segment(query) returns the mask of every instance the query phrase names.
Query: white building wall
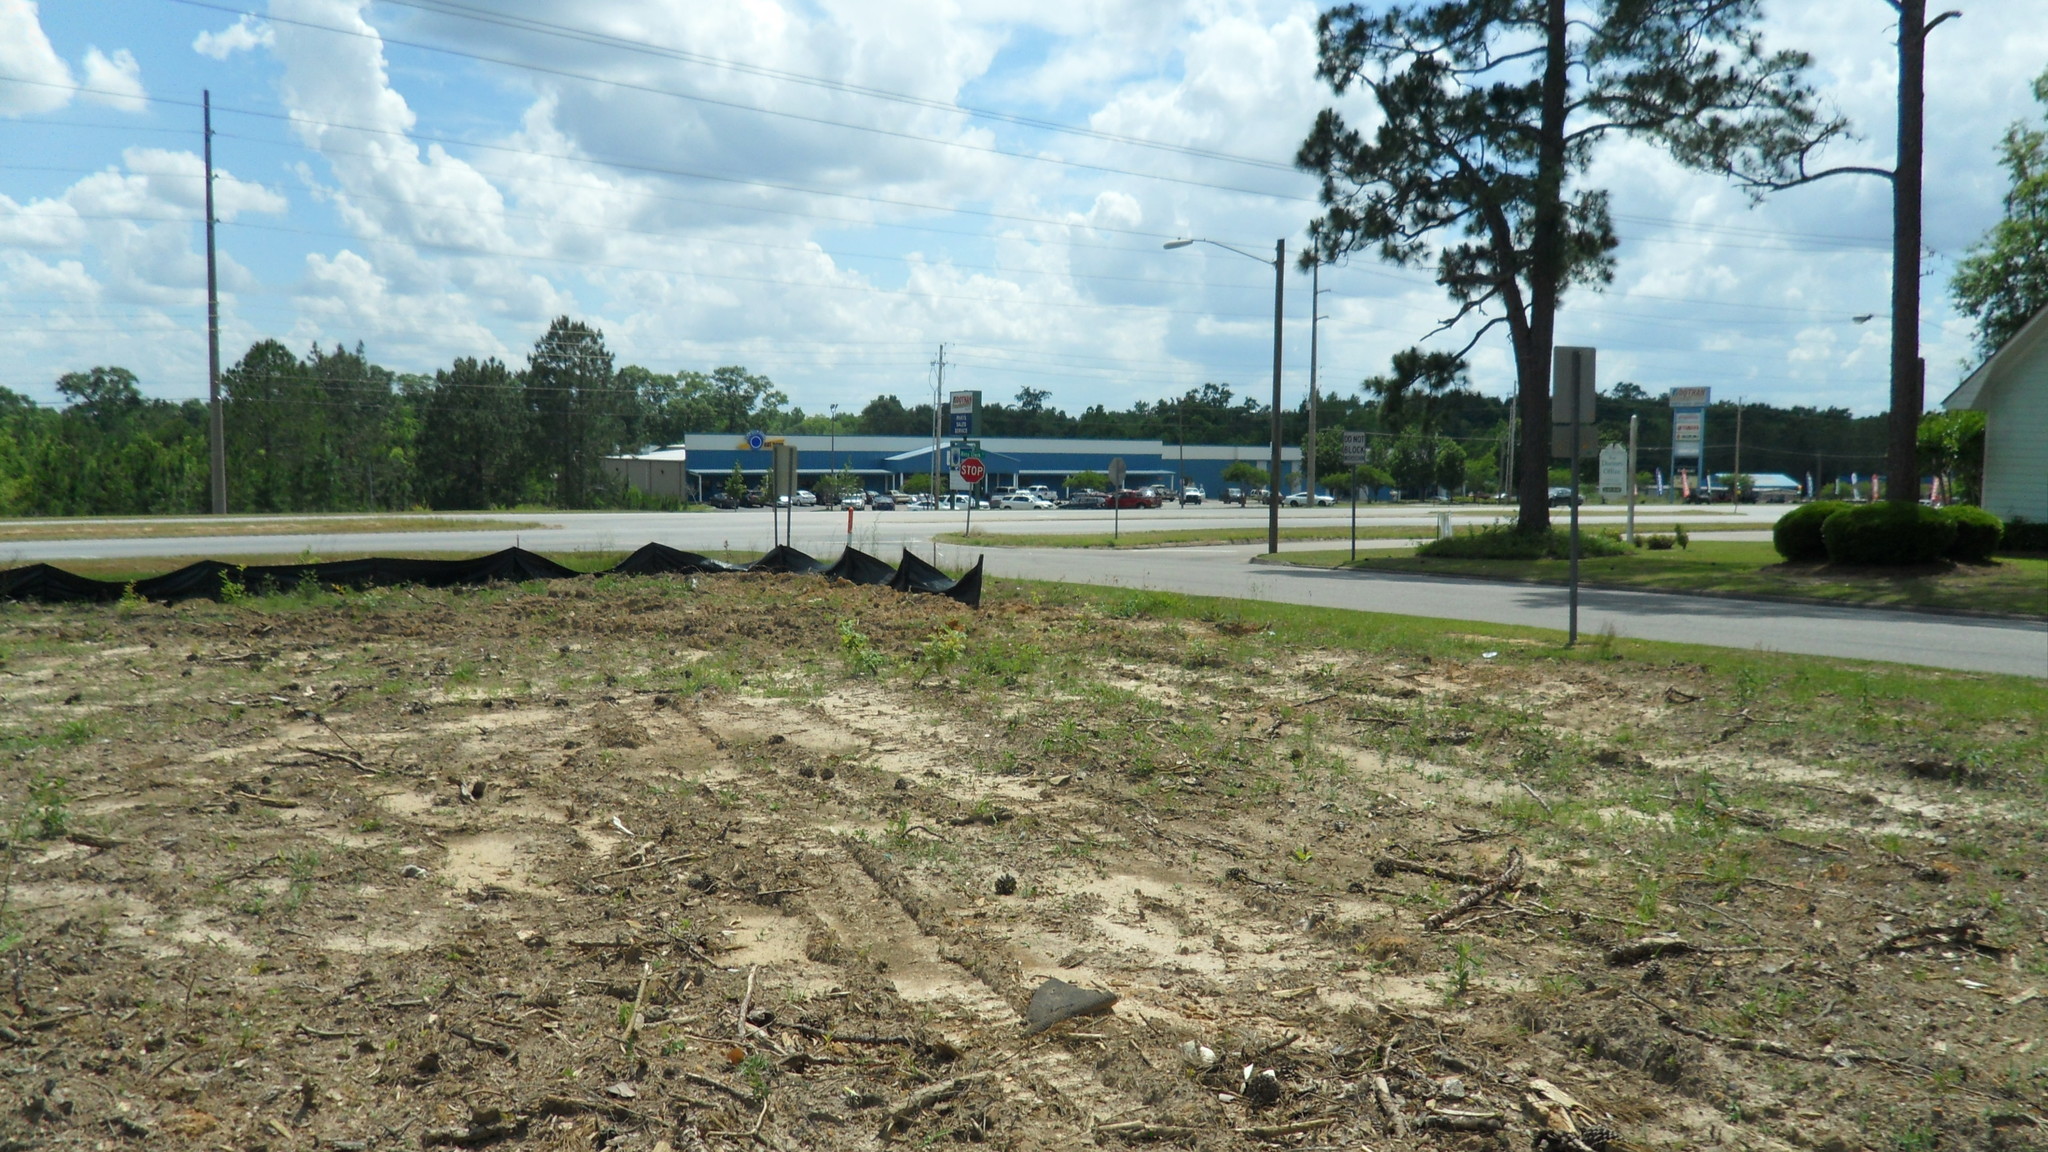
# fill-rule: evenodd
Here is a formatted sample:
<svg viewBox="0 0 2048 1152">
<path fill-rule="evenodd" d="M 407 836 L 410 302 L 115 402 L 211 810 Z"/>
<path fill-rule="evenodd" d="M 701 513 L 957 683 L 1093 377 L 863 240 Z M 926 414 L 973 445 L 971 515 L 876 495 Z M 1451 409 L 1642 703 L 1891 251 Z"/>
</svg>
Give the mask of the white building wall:
<svg viewBox="0 0 2048 1152">
<path fill-rule="evenodd" d="M 2019 515 L 2034 523 L 2048 523 L 2048 341 L 2036 341 L 2017 365 L 2013 365 L 1978 406 L 1987 413 L 1983 504 L 1986 509 L 2006 520 Z"/>
</svg>

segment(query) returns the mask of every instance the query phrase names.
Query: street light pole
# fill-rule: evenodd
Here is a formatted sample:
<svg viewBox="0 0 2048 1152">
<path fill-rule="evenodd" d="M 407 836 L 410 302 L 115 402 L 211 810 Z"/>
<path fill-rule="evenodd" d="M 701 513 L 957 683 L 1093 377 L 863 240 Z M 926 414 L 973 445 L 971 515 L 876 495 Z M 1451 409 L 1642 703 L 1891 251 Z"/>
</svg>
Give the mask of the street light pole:
<svg viewBox="0 0 2048 1152">
<path fill-rule="evenodd" d="M 1270 260 L 1226 244 L 1202 238 L 1171 240 L 1162 246 L 1167 249 L 1183 248 L 1198 242 L 1221 248 L 1273 266 L 1276 274 L 1275 287 L 1270 469 L 1268 496 L 1268 554 L 1277 554 L 1279 541 L 1279 487 L 1282 477 L 1282 423 L 1281 419 L 1283 346 L 1284 282 L 1286 263 L 1284 237 L 1276 241 L 1275 256 Z"/>
</svg>

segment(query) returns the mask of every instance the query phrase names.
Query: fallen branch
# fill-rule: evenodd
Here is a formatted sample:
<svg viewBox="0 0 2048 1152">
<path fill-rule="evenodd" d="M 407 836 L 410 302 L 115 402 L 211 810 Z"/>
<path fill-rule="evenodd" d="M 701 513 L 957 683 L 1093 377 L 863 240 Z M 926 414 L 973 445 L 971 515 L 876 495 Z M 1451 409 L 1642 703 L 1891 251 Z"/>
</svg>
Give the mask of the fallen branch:
<svg viewBox="0 0 2048 1152">
<path fill-rule="evenodd" d="M 753 1097 L 731 1086 L 699 1073 L 693 1072 L 684 1072 L 684 1078 L 689 1082 L 719 1092 L 744 1104 L 751 1105 L 755 1102 Z"/>
<path fill-rule="evenodd" d="M 492 1051 L 502 1056 L 511 1056 L 514 1050 L 511 1044 L 492 1038 L 479 1036 L 451 1026 L 448 1030 L 453 1035 L 466 1041 L 474 1046 Z"/>
<path fill-rule="evenodd" d="M 1618 966 L 1629 965 L 1661 957 L 1694 954 L 1705 955 L 1755 953 L 1769 950 L 1761 946 L 1700 946 L 1678 937 L 1662 937 L 1641 940 L 1618 946 L 1608 952 L 1606 958 L 1608 964 Z"/>
<path fill-rule="evenodd" d="M 1497 1113 L 1442 1112 L 1423 1117 L 1417 1121 L 1416 1127 L 1421 1129 L 1445 1131 L 1487 1133 L 1499 1132 L 1507 1125 L 1504 1117 Z"/>
<path fill-rule="evenodd" d="M 1384 877 L 1391 877 L 1399 873 L 1414 874 L 1466 885 L 1484 885 L 1488 878 L 1475 873 L 1460 871 L 1405 859 L 1383 856 L 1374 860 L 1373 869 L 1375 874 Z"/>
<path fill-rule="evenodd" d="M 302 746 L 294 745 L 294 750 L 333 761 L 344 763 L 367 775 L 379 775 L 378 770 L 369 767 L 356 756 L 310 746 Z"/>
<path fill-rule="evenodd" d="M 1383 1075 L 1374 1075 L 1372 1082 L 1375 1098 L 1386 1120 L 1385 1127 L 1388 1136 L 1399 1139 L 1407 1135 L 1406 1125 L 1398 1101 Z"/>
<path fill-rule="evenodd" d="M 2011 950 L 1984 942 L 1982 925 L 1972 920 L 1960 920 L 1950 924 L 1916 927 L 1888 938 L 1864 953 L 1863 960 L 1883 954 L 1898 953 L 1936 945 L 1948 945 L 1969 949 L 1994 957 L 2001 957 Z"/>
<path fill-rule="evenodd" d="M 938 1105 L 956 1098 L 969 1088 L 984 1080 L 987 1074 L 974 1074 L 955 1078 L 913 1093 L 888 1113 L 880 1129 L 879 1136 L 886 1140 L 906 1130 L 917 1116 Z"/>
<path fill-rule="evenodd" d="M 1096 1135 L 1112 1135 L 1129 1141 L 1178 1140 L 1194 1138 L 1198 1130 L 1191 1126 L 1156 1124 L 1151 1122 L 1135 1120 L 1097 1126 L 1094 1130 Z"/>
<path fill-rule="evenodd" d="M 844 1033 L 797 1022 L 778 1025 L 788 1028 L 808 1037 L 845 1044 L 875 1046 L 896 1046 L 919 1048 L 924 1046 L 921 1042 L 909 1036 L 886 1036 L 857 1033 Z"/>
<path fill-rule="evenodd" d="M 1520 885 L 1524 872 L 1524 858 L 1518 848 L 1512 848 L 1501 873 L 1495 878 L 1472 892 L 1450 907 L 1432 915 L 1424 921 L 1424 927 L 1431 931 L 1439 931 L 1452 921 L 1469 913 L 1502 893 Z"/>
<path fill-rule="evenodd" d="M 1269 1126 L 1237 1127 L 1236 1132 L 1260 1139 L 1272 1139 L 1295 1134 L 1313 1131 L 1332 1126 L 1339 1122 L 1339 1116 L 1322 1118 Z"/>
</svg>

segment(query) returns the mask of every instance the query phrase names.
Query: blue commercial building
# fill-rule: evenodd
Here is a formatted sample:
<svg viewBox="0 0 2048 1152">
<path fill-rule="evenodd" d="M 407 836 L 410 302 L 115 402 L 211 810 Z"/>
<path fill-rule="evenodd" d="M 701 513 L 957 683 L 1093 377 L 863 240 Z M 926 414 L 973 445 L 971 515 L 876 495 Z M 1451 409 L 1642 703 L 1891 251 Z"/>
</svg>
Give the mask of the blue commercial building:
<svg viewBox="0 0 2048 1152">
<path fill-rule="evenodd" d="M 797 448 L 799 484 L 805 488 L 834 471 L 850 472 L 873 491 L 901 490 L 909 477 L 932 472 L 933 441 L 929 436 L 799 435 L 772 437 L 760 450 L 749 449 L 745 436 L 693 432 L 681 446 L 664 447 L 633 456 L 607 457 L 606 468 L 633 486 L 656 495 L 694 498 L 720 489 L 736 462 L 752 486 L 758 486 L 772 468 L 772 443 L 787 443 Z M 1221 473 L 1232 461 L 1243 460 L 1263 469 L 1270 464 L 1270 445 L 1182 445 L 1158 440 L 979 437 L 989 491 L 1042 484 L 1064 494 L 1069 476 L 1085 471 L 1106 472 L 1112 459 L 1124 460 L 1127 487 L 1200 485 L 1213 497 L 1226 486 Z M 1283 448 L 1283 482 L 1290 491 L 1300 487 L 1301 452 L 1299 446 Z"/>
</svg>

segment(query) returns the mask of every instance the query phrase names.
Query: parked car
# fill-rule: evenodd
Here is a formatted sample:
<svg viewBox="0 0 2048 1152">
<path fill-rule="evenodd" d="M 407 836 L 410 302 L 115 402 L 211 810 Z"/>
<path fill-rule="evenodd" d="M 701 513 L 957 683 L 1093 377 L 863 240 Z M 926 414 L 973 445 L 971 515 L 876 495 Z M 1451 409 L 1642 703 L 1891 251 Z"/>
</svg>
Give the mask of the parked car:
<svg viewBox="0 0 2048 1152">
<path fill-rule="evenodd" d="M 1112 508 L 1157 508 L 1162 505 L 1158 496 L 1143 490 L 1124 489 L 1107 495 L 1104 506 Z"/>
<path fill-rule="evenodd" d="M 794 505 L 801 507 L 812 507 L 818 505 L 818 500 L 814 492 L 800 489 L 794 495 Z"/>
<path fill-rule="evenodd" d="M 852 510 L 864 510 L 867 506 L 865 494 L 857 491 L 841 492 L 838 498 L 838 506 Z"/>
<path fill-rule="evenodd" d="M 1028 510 L 1049 509 L 1055 507 L 1052 502 L 1029 491 L 1013 491 L 998 495 L 992 502 L 997 509 Z"/>
<path fill-rule="evenodd" d="M 1181 505 L 1199 505 L 1203 503 L 1206 494 L 1202 488 L 1197 486 L 1189 486 L 1180 493 L 1179 501 Z"/>
<path fill-rule="evenodd" d="M 1569 486 L 1549 487 L 1549 507 L 1570 507 L 1574 503 L 1572 490 Z M 1583 493 L 1577 503 L 1583 507 Z"/>
<path fill-rule="evenodd" d="M 875 511 L 891 511 L 896 509 L 896 502 L 894 496 L 888 493 L 869 492 L 868 497 L 869 506 Z"/>
<path fill-rule="evenodd" d="M 1225 488 L 1221 503 L 1228 504 L 1234 503 L 1242 507 L 1247 504 L 1247 498 L 1243 489 L 1235 486 Z"/>
<path fill-rule="evenodd" d="M 1099 492 L 1085 491 L 1076 494 L 1061 507 L 1071 510 L 1099 510 L 1109 507 L 1106 496 Z"/>
<path fill-rule="evenodd" d="M 737 509 L 740 505 L 739 501 L 733 497 L 722 492 L 716 492 L 705 498 L 705 503 L 716 509 L 730 510 Z"/>
<path fill-rule="evenodd" d="M 904 502 L 903 506 L 906 510 L 915 511 L 928 511 L 933 509 L 935 505 L 931 496 L 927 494 L 920 493 L 912 495 Z"/>
<path fill-rule="evenodd" d="M 1285 506 L 1292 507 L 1307 507 L 1312 503 L 1316 506 L 1334 506 L 1335 502 L 1334 496 L 1324 493 L 1318 493 L 1311 497 L 1308 493 L 1300 491 L 1287 495 L 1284 500 Z"/>
</svg>

